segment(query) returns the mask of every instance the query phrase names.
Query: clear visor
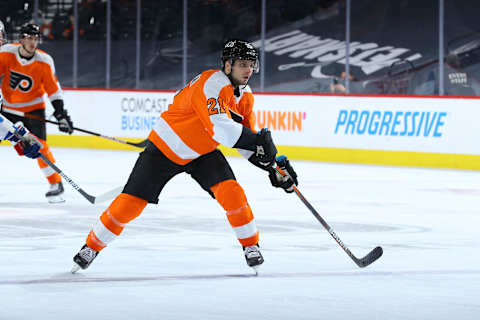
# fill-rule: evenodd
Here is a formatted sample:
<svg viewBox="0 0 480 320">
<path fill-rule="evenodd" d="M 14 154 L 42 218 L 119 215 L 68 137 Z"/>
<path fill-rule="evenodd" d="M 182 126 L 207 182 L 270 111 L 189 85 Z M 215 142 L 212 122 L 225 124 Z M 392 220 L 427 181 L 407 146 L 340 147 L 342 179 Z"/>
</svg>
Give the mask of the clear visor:
<svg viewBox="0 0 480 320">
<path fill-rule="evenodd" d="M 259 71 L 259 61 L 257 58 L 254 62 L 254 64 L 253 69 L 254 73 L 258 73 Z"/>
</svg>

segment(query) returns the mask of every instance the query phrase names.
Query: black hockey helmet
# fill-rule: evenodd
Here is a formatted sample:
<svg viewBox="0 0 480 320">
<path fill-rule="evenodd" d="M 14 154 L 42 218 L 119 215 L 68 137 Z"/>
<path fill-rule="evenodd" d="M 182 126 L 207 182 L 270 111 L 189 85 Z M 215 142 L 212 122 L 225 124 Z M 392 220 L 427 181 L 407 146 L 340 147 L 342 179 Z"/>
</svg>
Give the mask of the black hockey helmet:
<svg viewBox="0 0 480 320">
<path fill-rule="evenodd" d="M 20 31 L 20 38 L 23 38 L 27 36 L 35 36 L 39 38 L 41 38 L 40 28 L 37 24 L 31 23 L 26 23 L 22 25 Z"/>
<path fill-rule="evenodd" d="M 254 72 L 258 72 L 259 68 L 258 52 L 252 44 L 248 42 L 241 40 L 230 40 L 225 43 L 222 53 L 222 65 L 224 66 L 226 61 L 230 60 L 232 65 L 235 60 L 249 60 L 255 62 L 254 67 Z"/>
<path fill-rule="evenodd" d="M 5 27 L 2 21 L 0 21 L 0 46 L 1 46 L 7 42 L 7 37 Z"/>
</svg>

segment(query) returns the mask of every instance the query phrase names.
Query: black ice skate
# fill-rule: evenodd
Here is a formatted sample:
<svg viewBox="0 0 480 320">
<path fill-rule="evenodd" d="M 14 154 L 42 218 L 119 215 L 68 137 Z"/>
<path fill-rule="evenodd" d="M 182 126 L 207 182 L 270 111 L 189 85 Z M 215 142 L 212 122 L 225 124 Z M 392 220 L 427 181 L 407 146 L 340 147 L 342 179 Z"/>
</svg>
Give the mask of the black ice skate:
<svg viewBox="0 0 480 320">
<path fill-rule="evenodd" d="M 85 244 L 77 254 L 73 257 L 74 264 L 72 268 L 71 273 L 73 273 L 77 272 L 80 268 L 83 269 L 87 269 L 89 266 L 91 264 L 98 254 L 98 252 L 90 248 Z"/>
<path fill-rule="evenodd" d="M 248 265 L 254 269 L 256 274 L 258 274 L 257 269 L 264 261 L 263 257 L 259 249 L 259 245 L 255 245 L 251 246 L 243 247 L 244 251 L 245 258 Z"/>
<path fill-rule="evenodd" d="M 54 184 L 50 185 L 50 189 L 45 195 L 49 203 L 58 203 L 65 202 L 64 198 L 63 197 L 64 190 L 62 182 L 61 182 Z"/>
</svg>

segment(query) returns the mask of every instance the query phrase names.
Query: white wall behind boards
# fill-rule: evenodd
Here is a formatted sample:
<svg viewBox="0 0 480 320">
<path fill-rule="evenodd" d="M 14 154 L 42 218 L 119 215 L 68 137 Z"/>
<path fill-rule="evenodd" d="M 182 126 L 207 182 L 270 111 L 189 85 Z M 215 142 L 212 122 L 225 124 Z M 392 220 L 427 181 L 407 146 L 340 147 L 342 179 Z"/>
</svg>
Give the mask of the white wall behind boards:
<svg viewBox="0 0 480 320">
<path fill-rule="evenodd" d="M 386 97 L 353 96 L 256 94 L 254 110 L 258 127 L 270 127 L 274 140 L 279 145 L 313 147 L 444 153 L 480 155 L 480 133 L 477 120 L 480 116 L 480 99 L 461 98 Z M 175 92 L 144 91 L 70 90 L 65 90 L 65 105 L 72 117 L 75 126 L 107 135 L 128 138 L 145 138 L 160 115 L 166 109 L 173 98 Z M 55 128 L 49 128 L 49 133 L 55 133 Z"/>
</svg>

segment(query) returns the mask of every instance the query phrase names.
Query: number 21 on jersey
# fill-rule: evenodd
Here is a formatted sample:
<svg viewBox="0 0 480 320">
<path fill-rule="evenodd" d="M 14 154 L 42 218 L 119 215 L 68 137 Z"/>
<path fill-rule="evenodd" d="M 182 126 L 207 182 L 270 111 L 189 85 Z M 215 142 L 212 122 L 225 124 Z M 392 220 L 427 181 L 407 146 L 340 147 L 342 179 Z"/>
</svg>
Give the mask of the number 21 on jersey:
<svg viewBox="0 0 480 320">
<path fill-rule="evenodd" d="M 209 115 L 212 115 L 221 113 L 225 113 L 227 112 L 225 107 L 223 99 L 220 97 L 218 97 L 218 99 L 213 98 L 209 98 L 207 101 L 207 103 Z"/>
</svg>

